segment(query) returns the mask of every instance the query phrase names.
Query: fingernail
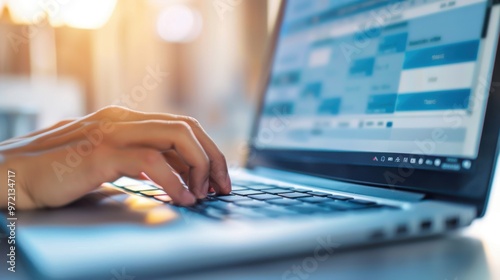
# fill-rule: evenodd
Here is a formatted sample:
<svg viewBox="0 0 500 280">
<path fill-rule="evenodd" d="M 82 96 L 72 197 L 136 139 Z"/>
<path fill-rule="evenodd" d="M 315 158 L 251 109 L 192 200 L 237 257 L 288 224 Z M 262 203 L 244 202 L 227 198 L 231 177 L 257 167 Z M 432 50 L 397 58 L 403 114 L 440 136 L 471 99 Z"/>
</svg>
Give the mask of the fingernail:
<svg viewBox="0 0 500 280">
<path fill-rule="evenodd" d="M 184 204 L 191 205 L 195 204 L 196 200 L 196 199 L 192 193 L 187 190 L 184 190 L 181 195 L 181 199 Z"/>
<path fill-rule="evenodd" d="M 209 180 L 207 179 L 203 184 L 202 190 L 198 195 L 198 199 L 202 199 L 206 198 L 206 196 L 208 192 L 209 188 Z"/>
<path fill-rule="evenodd" d="M 227 174 L 226 177 L 226 189 L 230 192 L 232 189 L 232 184 L 229 174 Z"/>
</svg>

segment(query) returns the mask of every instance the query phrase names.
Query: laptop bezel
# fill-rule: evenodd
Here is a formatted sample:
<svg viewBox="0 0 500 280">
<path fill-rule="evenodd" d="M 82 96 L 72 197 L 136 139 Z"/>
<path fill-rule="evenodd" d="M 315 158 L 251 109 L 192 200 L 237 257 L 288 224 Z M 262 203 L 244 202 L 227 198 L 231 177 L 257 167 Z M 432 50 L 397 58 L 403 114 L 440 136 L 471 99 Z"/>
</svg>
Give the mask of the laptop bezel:
<svg viewBox="0 0 500 280">
<path fill-rule="evenodd" d="M 474 172 L 451 172 L 414 169 L 410 176 L 404 177 L 403 181 L 397 181 L 391 184 L 387 183 L 387 172 L 397 175 L 401 175 L 401 168 L 331 163 L 320 161 L 314 161 L 314 152 L 309 152 L 289 150 L 261 149 L 254 145 L 259 126 L 259 120 L 262 115 L 266 92 L 271 79 L 271 73 L 275 54 L 288 0 L 283 0 L 280 9 L 278 19 L 273 32 L 269 46 L 266 68 L 264 74 L 260 97 L 251 133 L 248 153 L 246 163 L 246 167 L 250 169 L 260 167 L 295 172 L 330 179 L 357 183 L 377 188 L 394 189 L 425 193 L 427 198 L 449 201 L 460 203 L 473 204 L 477 209 L 479 217 L 484 215 L 492 183 L 498 152 L 498 139 L 500 127 L 500 114 L 496 114 L 495 107 L 500 107 L 500 98 L 499 89 L 495 89 L 495 81 L 500 82 L 500 63 L 497 59 L 500 55 L 500 48 L 497 47 L 486 112 L 477 160 L 474 162 L 475 166 Z M 288 160 L 294 155 L 303 159 L 292 162 Z M 496 1 L 490 5 L 497 5 L 499 1 Z"/>
</svg>

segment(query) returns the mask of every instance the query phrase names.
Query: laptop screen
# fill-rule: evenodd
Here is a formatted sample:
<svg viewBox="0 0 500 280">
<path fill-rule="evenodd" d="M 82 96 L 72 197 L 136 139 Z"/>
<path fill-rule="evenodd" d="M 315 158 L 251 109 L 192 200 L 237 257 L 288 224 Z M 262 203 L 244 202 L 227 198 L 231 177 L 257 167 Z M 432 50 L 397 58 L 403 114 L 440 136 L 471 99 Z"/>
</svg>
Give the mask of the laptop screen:
<svg viewBox="0 0 500 280">
<path fill-rule="evenodd" d="M 395 166 L 405 163 L 417 169 L 444 170 L 462 172 L 474 170 L 474 162 L 477 158 L 498 37 L 498 33 L 488 39 L 488 28 L 498 28 L 498 11 L 492 14 L 488 0 L 418 0 L 410 1 L 370 0 L 366 1 L 352 0 L 288 0 L 278 38 L 269 83 L 252 145 L 257 149 L 330 152 L 328 160 L 351 164 Z"/>
</svg>

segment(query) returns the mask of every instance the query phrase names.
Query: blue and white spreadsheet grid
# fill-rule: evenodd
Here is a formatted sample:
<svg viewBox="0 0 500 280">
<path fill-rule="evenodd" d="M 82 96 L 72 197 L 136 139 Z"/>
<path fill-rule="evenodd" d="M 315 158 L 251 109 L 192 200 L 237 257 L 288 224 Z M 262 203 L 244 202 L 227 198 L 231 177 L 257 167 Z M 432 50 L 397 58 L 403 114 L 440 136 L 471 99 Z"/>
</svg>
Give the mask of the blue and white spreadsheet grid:
<svg viewBox="0 0 500 280">
<path fill-rule="evenodd" d="M 474 114 L 482 114 L 473 110 L 471 103 L 477 84 L 485 33 L 488 1 L 477 0 L 433 1 L 429 0 L 413 1 L 317 1 L 293 0 L 288 3 L 286 14 L 280 32 L 270 80 L 267 91 L 256 146 L 287 148 L 351 151 L 379 151 L 412 153 L 417 140 L 434 136 L 437 129 L 447 137 L 440 152 L 445 155 L 474 157 L 476 144 L 470 149 L 470 141 L 478 138 L 466 133 L 477 132 L 477 126 L 482 126 L 482 120 L 472 122 L 466 121 Z M 269 137 L 264 129 L 270 126 L 270 122 L 286 118 L 286 127 Z M 458 126 L 453 119 L 454 114 L 462 120 Z"/>
</svg>

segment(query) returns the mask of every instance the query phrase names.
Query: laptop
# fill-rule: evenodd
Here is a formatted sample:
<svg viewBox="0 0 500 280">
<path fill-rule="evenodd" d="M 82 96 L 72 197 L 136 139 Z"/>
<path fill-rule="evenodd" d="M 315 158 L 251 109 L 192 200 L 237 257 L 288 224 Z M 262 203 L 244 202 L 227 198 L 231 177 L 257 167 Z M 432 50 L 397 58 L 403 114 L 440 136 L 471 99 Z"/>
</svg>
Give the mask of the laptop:
<svg viewBox="0 0 500 280">
<path fill-rule="evenodd" d="M 249 142 L 249 150 L 245 168 L 231 170 L 233 193 L 226 196 L 211 195 L 193 207 L 183 208 L 171 205 L 168 194 L 152 182 L 123 178 L 103 186 L 70 206 L 60 209 L 18 213 L 16 242 L 18 251 L 38 279 L 114 279 L 123 274 L 144 278 L 256 260 L 264 260 L 304 253 L 321 256 L 335 253 L 337 249 L 440 235 L 465 227 L 484 215 L 494 173 L 500 122 L 500 96 L 496 90 L 500 75 L 496 66 L 500 21 L 500 6 L 497 1 L 475 0 L 425 0 L 403 1 L 375 0 L 326 0 L 322 1 L 290 0 L 282 4 L 259 108 Z M 283 279 L 296 279 L 295 271 L 285 271 Z"/>
</svg>

